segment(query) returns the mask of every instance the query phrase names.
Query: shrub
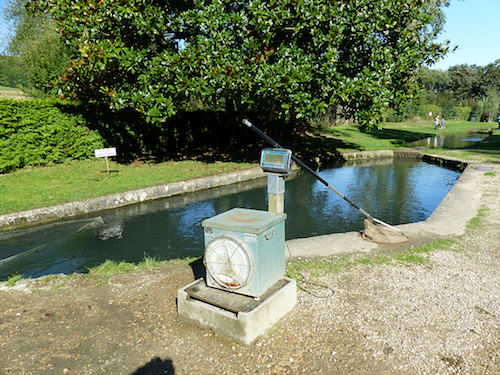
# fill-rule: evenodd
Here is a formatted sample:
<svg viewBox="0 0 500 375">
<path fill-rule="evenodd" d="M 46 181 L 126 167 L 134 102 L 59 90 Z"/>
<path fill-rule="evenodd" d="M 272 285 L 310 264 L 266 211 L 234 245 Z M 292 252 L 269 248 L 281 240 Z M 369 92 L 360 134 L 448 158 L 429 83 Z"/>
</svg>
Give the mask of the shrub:
<svg viewBox="0 0 500 375">
<path fill-rule="evenodd" d="M 407 113 L 392 108 L 388 108 L 385 113 L 386 121 L 391 122 L 400 122 L 405 121 L 408 117 Z"/>
<path fill-rule="evenodd" d="M 103 140 L 101 136 L 87 127 L 85 119 L 74 110 L 76 105 L 71 103 L 49 100 L 18 101 L 14 100 L 0 100 L 0 173 L 10 172 L 16 169 L 26 166 L 39 166 L 58 163 L 73 159 L 86 159 L 92 156 L 95 149 L 103 148 Z"/>
<path fill-rule="evenodd" d="M 471 114 L 472 108 L 468 106 L 464 107 L 454 107 L 453 109 L 455 116 L 459 117 L 460 120 L 467 121 L 469 120 Z"/>
<path fill-rule="evenodd" d="M 425 119 L 426 118 L 427 119 L 434 120 L 435 115 L 442 115 L 443 110 L 441 106 L 430 104 L 426 104 L 428 105 L 424 105 L 421 109 L 420 116 Z M 432 113 L 431 117 L 428 115 Z"/>
</svg>

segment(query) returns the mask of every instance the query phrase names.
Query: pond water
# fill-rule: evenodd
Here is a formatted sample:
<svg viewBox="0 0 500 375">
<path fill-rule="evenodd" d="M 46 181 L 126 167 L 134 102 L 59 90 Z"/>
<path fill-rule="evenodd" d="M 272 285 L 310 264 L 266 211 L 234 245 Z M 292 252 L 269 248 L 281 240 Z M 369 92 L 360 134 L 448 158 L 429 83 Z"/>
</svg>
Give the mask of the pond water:
<svg viewBox="0 0 500 375">
<path fill-rule="evenodd" d="M 89 268 L 100 264 L 106 259 L 139 263 L 146 255 L 163 260 L 187 257 L 201 257 L 204 250 L 202 221 L 235 207 L 266 210 L 267 182 L 265 178 L 244 183 L 150 202 L 102 212 L 69 221 L 12 232 L 0 233 L 0 280 L 5 280 L 8 276 L 17 273 L 34 277 L 58 273 L 84 272 Z M 456 171 L 412 159 L 384 159 L 371 161 L 367 164 L 345 165 L 319 171 L 320 176 L 362 208 L 375 217 L 392 225 L 426 220 L 455 183 L 460 174 Z M 285 197 L 286 235 L 288 239 L 359 230 L 363 229 L 364 216 L 308 173 L 300 171 L 287 179 Z"/>
<path fill-rule="evenodd" d="M 453 149 L 469 147 L 486 139 L 490 135 L 485 132 L 473 132 L 471 133 L 445 133 L 414 142 L 408 143 L 408 147 L 417 147 L 440 148 L 449 148 Z"/>
</svg>

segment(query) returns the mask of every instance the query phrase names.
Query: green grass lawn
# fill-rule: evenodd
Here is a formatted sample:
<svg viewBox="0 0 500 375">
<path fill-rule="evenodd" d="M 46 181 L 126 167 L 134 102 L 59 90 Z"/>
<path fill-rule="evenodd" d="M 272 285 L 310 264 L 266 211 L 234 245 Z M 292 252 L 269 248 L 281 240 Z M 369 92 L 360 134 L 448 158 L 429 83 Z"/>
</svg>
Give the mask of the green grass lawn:
<svg viewBox="0 0 500 375">
<path fill-rule="evenodd" d="M 172 182 L 196 178 L 241 169 L 246 169 L 257 165 L 246 163 L 218 162 L 209 163 L 189 160 L 183 161 L 176 161 L 154 164 L 141 163 L 121 164 L 110 162 L 110 178 L 107 177 L 106 165 L 104 159 L 96 159 L 86 161 L 74 162 L 48 167 L 28 168 L 4 175 L 0 175 L 0 214 L 10 213 L 68 202 L 81 200 Z"/>
<path fill-rule="evenodd" d="M 15 88 L 3 86 L 0 85 L 0 99 L 4 98 L 9 99 L 20 99 L 24 100 L 28 98 L 29 96 L 25 94 L 22 90 Z"/>
<path fill-rule="evenodd" d="M 150 186 L 211 175 L 256 166 L 250 163 L 183 161 L 174 161 L 162 163 L 138 163 L 126 164 L 110 163 L 111 177 L 107 179 L 106 166 L 103 158 L 79 162 L 74 162 L 48 167 L 28 168 L 4 175 L 0 175 L 0 214 L 4 214 L 107 195 Z M 430 149 L 429 153 L 455 157 L 473 161 L 483 161 L 500 163 L 500 132 L 496 124 L 476 123 L 448 120 L 446 130 L 435 130 L 432 123 L 422 122 L 386 123 L 381 128 L 362 133 L 354 126 L 340 126 L 319 129 L 324 136 L 301 140 L 312 154 L 319 150 L 337 150 L 341 152 L 367 150 L 406 148 L 406 143 L 446 132 L 455 132 L 481 128 L 494 129 L 491 136 L 472 149 L 464 150 Z"/>
<path fill-rule="evenodd" d="M 321 133 L 330 139 L 334 143 L 337 150 L 341 152 L 381 150 L 400 148 L 406 148 L 408 143 L 444 133 L 459 132 L 465 132 L 477 129 L 483 129 L 488 128 L 495 129 L 499 126 L 495 124 L 476 123 L 465 121 L 448 120 L 446 126 L 446 130 L 436 130 L 433 123 L 419 120 L 420 121 L 409 121 L 401 123 L 385 123 L 378 129 L 372 129 L 365 133 L 359 132 L 354 126 L 346 126 L 324 127 L 320 128 Z"/>
</svg>

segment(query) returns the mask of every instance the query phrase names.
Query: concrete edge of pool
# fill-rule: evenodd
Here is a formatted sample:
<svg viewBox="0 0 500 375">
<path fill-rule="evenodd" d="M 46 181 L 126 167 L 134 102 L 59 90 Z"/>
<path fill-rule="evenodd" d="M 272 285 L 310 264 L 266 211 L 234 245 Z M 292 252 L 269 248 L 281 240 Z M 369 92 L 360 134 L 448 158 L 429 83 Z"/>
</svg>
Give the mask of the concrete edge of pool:
<svg viewBox="0 0 500 375">
<path fill-rule="evenodd" d="M 21 229 L 42 224 L 48 224 L 61 220 L 77 216 L 126 206 L 145 202 L 189 193 L 243 182 L 265 177 L 264 173 L 259 166 L 252 168 L 189 180 L 186 180 L 139 189 L 85 200 L 66 203 L 7 214 L 0 215 L 0 232 Z"/>
<path fill-rule="evenodd" d="M 287 257 L 298 258 L 316 258 L 355 253 L 369 253 L 375 251 L 381 251 L 393 249 L 402 249 L 420 245 L 440 239 L 448 238 L 464 234 L 468 222 L 478 214 L 481 191 L 478 185 L 480 181 L 479 177 L 485 174 L 476 168 L 482 163 L 470 163 L 449 192 L 427 220 L 410 224 L 396 225 L 395 227 L 401 230 L 411 238 L 408 242 L 400 244 L 378 244 L 362 239 L 360 232 L 348 232 L 307 238 L 295 239 L 287 241 Z"/>
</svg>

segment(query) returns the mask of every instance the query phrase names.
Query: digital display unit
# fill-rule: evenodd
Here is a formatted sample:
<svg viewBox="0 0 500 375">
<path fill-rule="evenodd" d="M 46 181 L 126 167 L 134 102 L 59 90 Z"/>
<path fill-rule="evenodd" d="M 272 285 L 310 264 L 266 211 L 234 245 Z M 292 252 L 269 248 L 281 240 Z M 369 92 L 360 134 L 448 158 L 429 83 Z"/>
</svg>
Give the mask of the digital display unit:
<svg viewBox="0 0 500 375">
<path fill-rule="evenodd" d="M 291 163 L 292 155 L 291 150 L 287 149 L 275 148 L 266 148 L 261 151 L 260 166 L 265 172 L 281 174 L 286 174 L 290 171 L 291 167 Z"/>
</svg>

